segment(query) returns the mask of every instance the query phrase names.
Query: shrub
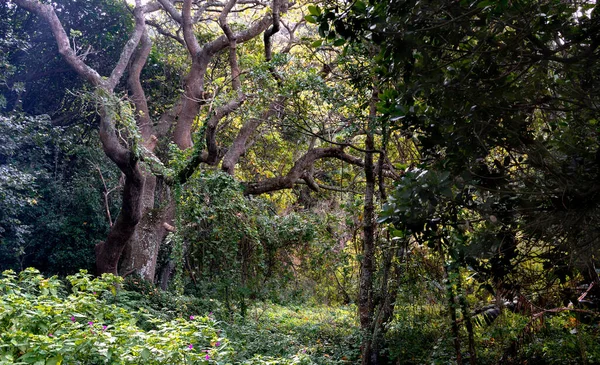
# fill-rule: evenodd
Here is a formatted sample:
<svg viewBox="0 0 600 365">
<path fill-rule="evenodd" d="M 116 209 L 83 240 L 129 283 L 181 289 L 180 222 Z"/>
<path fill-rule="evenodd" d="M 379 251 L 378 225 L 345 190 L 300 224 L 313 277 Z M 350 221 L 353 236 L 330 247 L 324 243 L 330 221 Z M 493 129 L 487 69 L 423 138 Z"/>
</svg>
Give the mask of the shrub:
<svg viewBox="0 0 600 365">
<path fill-rule="evenodd" d="M 0 364 L 44 364 L 48 365 L 69 364 L 213 364 L 229 363 L 233 349 L 216 326 L 217 322 L 206 316 L 193 316 L 162 321 L 143 311 L 132 313 L 114 304 L 110 304 L 102 297 L 116 294 L 116 287 L 123 279 L 110 275 L 104 275 L 100 278 L 92 278 L 83 271 L 67 278 L 70 283 L 70 291 L 55 277 L 45 279 L 36 269 L 28 269 L 17 275 L 11 271 L 5 271 L 0 281 Z M 138 327 L 136 316 L 144 317 L 155 325 L 155 329 L 145 331 Z"/>
</svg>

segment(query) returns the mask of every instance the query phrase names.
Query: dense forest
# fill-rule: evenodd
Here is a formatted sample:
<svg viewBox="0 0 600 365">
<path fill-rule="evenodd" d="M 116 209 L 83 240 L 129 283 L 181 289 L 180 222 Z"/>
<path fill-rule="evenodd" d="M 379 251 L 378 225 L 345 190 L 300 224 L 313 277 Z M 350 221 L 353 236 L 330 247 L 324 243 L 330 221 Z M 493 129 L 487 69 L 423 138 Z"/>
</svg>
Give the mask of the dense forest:
<svg viewBox="0 0 600 365">
<path fill-rule="evenodd" d="M 600 13 L 595 0 L 329 0 L 309 1 L 267 0 L 0 0 L 0 309 L 0 364 L 326 364 L 600 364 L 600 162 Z"/>
</svg>

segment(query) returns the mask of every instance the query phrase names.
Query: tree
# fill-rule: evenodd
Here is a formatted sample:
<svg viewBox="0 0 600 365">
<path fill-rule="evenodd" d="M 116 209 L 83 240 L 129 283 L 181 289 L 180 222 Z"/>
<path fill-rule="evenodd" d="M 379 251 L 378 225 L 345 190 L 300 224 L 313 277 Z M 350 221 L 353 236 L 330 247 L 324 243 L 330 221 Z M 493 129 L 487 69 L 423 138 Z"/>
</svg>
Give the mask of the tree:
<svg viewBox="0 0 600 365">
<path fill-rule="evenodd" d="M 243 77 L 237 56 L 242 45 L 264 35 L 264 64 L 278 91 L 285 78 L 277 70 L 277 60 L 272 49 L 272 38 L 285 24 L 288 41 L 280 53 L 288 53 L 296 41 L 293 32 L 299 28 L 281 22 L 281 15 L 288 11 L 289 3 L 276 0 L 268 12 L 261 2 L 216 4 L 197 4 L 191 1 L 178 2 L 162 1 L 145 5 L 137 3 L 131 9 L 135 22 L 130 38 L 122 50 L 118 61 L 108 77 L 103 77 L 75 53 L 65 30 L 52 5 L 26 0 L 16 0 L 15 4 L 36 14 L 49 23 L 60 52 L 71 68 L 94 87 L 100 114 L 100 138 L 105 152 L 125 176 L 121 210 L 106 239 L 96 247 L 96 263 L 98 272 L 117 273 L 120 259 L 123 273 L 135 272 L 149 280 L 154 279 L 159 246 L 174 223 L 175 205 L 172 192 L 192 177 L 200 164 L 216 167 L 220 162 L 223 170 L 233 175 L 237 164 L 252 142 L 252 137 L 267 118 L 283 118 L 282 112 L 289 99 L 284 95 L 276 95 L 261 116 L 242 121 L 242 125 L 227 144 L 218 135 L 222 124 L 252 98 L 252 79 Z M 152 50 L 149 23 L 157 34 L 163 34 L 183 45 L 190 61 L 182 92 L 172 106 L 164 111 L 157 120 L 153 121 L 140 74 Z M 362 160 L 346 153 L 344 145 L 339 146 L 323 143 L 322 147 L 313 146 L 293 161 L 288 171 L 279 176 L 244 182 L 245 195 L 254 195 L 290 188 L 301 179 L 315 187 L 310 172 L 315 162 L 325 158 L 333 158 L 357 165 L 363 165 Z M 214 89 L 209 91 L 207 71 L 217 65 L 225 51 L 229 69 L 223 73 L 230 82 L 223 84 L 213 83 Z M 246 22 L 247 16 L 242 10 L 247 6 L 265 9 L 265 13 L 246 26 L 230 25 L 231 20 Z M 115 91 L 123 75 L 127 75 L 127 88 L 132 105 L 123 102 Z M 169 162 L 168 141 L 173 142 L 183 153 L 175 168 Z M 218 23 L 222 36 L 215 36 L 208 19 Z M 203 119 L 202 127 L 195 132 L 197 121 Z M 158 12 L 162 15 L 150 20 L 149 15 Z"/>
<path fill-rule="evenodd" d="M 595 102 L 598 97 L 597 80 L 591 73 L 597 66 L 598 40 L 596 35 L 600 23 L 595 2 L 571 4 L 555 1 L 401 2 L 358 1 L 350 5 L 331 3 L 328 9 L 316 11 L 306 20 L 318 23 L 323 36 L 333 44 L 373 43 L 381 47 L 375 58 L 377 79 L 390 83 L 382 87 L 378 111 L 392 122 L 392 128 L 413 140 L 421 156 L 417 169 L 403 179 L 392 194 L 393 199 L 384 210 L 382 221 L 393 222 L 403 237 L 407 235 L 420 244 L 429 244 L 454 263 L 447 268 L 452 271 L 469 266 L 492 292 L 513 296 L 526 290 L 524 282 L 517 277 L 519 262 L 528 262 L 533 247 L 545 253 L 535 258 L 552 271 L 545 279 L 550 286 L 557 276 L 562 281 L 584 273 L 589 283 L 599 280 L 592 257 L 581 254 L 581 247 L 598 249 L 594 225 L 582 224 L 596 220 L 596 157 Z M 451 285 L 448 297 L 454 324 L 458 323 L 456 308 L 461 308 L 469 334 L 470 362 L 474 362 L 472 332 L 469 328 L 469 308 L 455 301 L 455 290 L 461 291 L 458 281 Z M 462 348 L 456 343 L 457 362 L 462 357 Z M 448 277 L 461 278 L 448 270 Z"/>
</svg>

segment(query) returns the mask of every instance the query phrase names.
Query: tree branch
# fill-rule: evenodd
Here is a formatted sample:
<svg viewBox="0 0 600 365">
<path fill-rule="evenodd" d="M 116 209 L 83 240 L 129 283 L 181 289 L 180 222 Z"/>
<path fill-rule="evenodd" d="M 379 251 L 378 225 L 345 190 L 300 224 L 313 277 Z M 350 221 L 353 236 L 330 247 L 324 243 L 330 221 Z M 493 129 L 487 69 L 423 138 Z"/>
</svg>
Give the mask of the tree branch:
<svg viewBox="0 0 600 365">
<path fill-rule="evenodd" d="M 239 66 L 237 60 L 236 48 L 237 44 L 237 40 L 235 36 L 229 26 L 227 22 L 227 16 L 228 14 L 236 3 L 236 0 L 230 0 L 224 8 L 219 17 L 219 24 L 225 34 L 229 42 L 229 56 L 230 66 L 232 74 L 232 88 L 239 93 L 241 93 L 241 83 L 239 78 L 240 74 Z"/>
<path fill-rule="evenodd" d="M 155 139 L 152 138 L 152 124 L 149 113 L 146 96 L 140 81 L 140 75 L 150 53 L 152 46 L 152 41 L 145 30 L 141 38 L 140 47 L 132 59 L 130 66 L 128 81 L 128 86 L 132 94 L 131 98 L 136 108 L 136 118 L 139 129 L 147 149 L 152 152 L 154 145 L 147 144 Z"/>
<path fill-rule="evenodd" d="M 310 150 L 296 161 L 294 165 L 286 175 L 255 182 L 250 182 L 242 184 L 245 186 L 244 195 L 257 195 L 273 191 L 292 188 L 295 183 L 304 176 L 304 175 L 312 166 L 317 160 L 325 158 L 336 158 L 348 162 L 355 163 L 360 162 L 355 157 L 346 154 L 341 147 L 331 147 L 329 148 L 316 148 Z M 360 163 L 363 164 L 361 159 Z"/>
<path fill-rule="evenodd" d="M 149 19 L 150 20 L 146 20 L 146 24 L 151 26 L 160 34 L 164 36 L 172 39 L 181 44 L 185 46 L 185 42 L 181 37 L 176 34 L 173 34 L 163 28 L 163 26 L 157 22 L 153 20 Z"/>
<path fill-rule="evenodd" d="M 233 100 L 217 109 L 213 115 L 209 120 L 207 124 L 206 137 L 207 148 L 208 154 L 206 163 L 210 165 L 215 165 L 218 161 L 218 147 L 216 141 L 216 128 L 219 121 L 229 114 L 238 109 L 246 100 L 246 96 L 242 94 L 239 97 Z"/>
<path fill-rule="evenodd" d="M 181 24 L 183 23 L 182 16 L 175 7 L 171 1 L 167 0 L 158 0 L 158 1 L 162 6 L 165 11 L 170 15 L 172 19 Z"/>
<path fill-rule="evenodd" d="M 136 0 L 136 6 L 134 10 L 135 26 L 132 34 L 122 50 L 120 57 L 110 76 L 106 82 L 106 88 L 111 91 L 115 88 L 122 76 L 129 62 L 131 57 L 135 51 L 145 30 L 145 23 L 144 10 L 139 0 Z"/>
<path fill-rule="evenodd" d="M 47 21 L 56 40 L 59 52 L 70 66 L 81 76 L 93 85 L 99 87 L 102 83 L 102 78 L 96 71 L 87 65 L 76 55 L 75 51 L 71 48 L 68 36 L 65 31 L 52 6 L 48 4 L 43 4 L 37 1 L 29 0 L 13 0 L 17 5 L 37 15 Z"/>
<path fill-rule="evenodd" d="M 184 0 L 182 11 L 182 19 L 181 23 L 183 28 L 183 33 L 185 42 L 189 52 L 192 56 L 196 55 L 201 52 L 201 48 L 196 37 L 194 33 L 192 19 L 191 14 L 191 10 L 192 0 Z"/>
</svg>

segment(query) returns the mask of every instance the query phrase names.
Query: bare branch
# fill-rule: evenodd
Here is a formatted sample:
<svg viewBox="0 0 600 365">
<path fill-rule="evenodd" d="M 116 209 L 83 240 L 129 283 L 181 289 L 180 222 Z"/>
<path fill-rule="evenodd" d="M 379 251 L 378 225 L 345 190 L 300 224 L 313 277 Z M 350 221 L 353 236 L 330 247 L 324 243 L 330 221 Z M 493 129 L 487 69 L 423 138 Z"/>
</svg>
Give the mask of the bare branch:
<svg viewBox="0 0 600 365">
<path fill-rule="evenodd" d="M 207 124 L 206 139 L 208 154 L 206 163 L 210 165 L 215 165 L 218 161 L 218 147 L 216 141 L 216 128 L 219 121 L 229 114 L 238 109 L 243 104 L 246 99 L 245 95 L 241 94 L 239 97 L 233 100 L 217 109 L 213 115 L 209 120 Z"/>
<path fill-rule="evenodd" d="M 149 151 L 152 151 L 154 145 L 147 144 L 153 142 L 152 135 L 152 124 L 149 113 L 146 96 L 141 84 L 140 75 L 150 53 L 152 46 L 152 41 L 145 30 L 141 39 L 140 46 L 133 58 L 132 58 L 128 80 L 128 85 L 131 92 L 132 93 L 131 98 L 136 108 L 136 118 L 139 129 L 143 139 Z"/>
<path fill-rule="evenodd" d="M 241 83 L 239 78 L 240 74 L 239 66 L 237 60 L 237 56 L 236 51 L 237 41 L 235 36 L 229 26 L 227 22 L 227 18 L 228 14 L 235 5 L 237 0 L 230 0 L 227 4 L 223 9 L 220 15 L 218 20 L 219 24 L 226 36 L 229 42 L 229 56 L 230 66 L 232 74 L 232 88 L 237 91 L 241 94 Z"/>
<path fill-rule="evenodd" d="M 170 15 L 172 19 L 181 24 L 183 23 L 182 16 L 170 0 L 158 0 L 158 1 L 162 6 L 165 11 Z"/>
<path fill-rule="evenodd" d="M 191 12 L 192 0 L 184 0 L 182 11 L 182 23 L 184 39 L 185 40 L 189 53 L 193 56 L 197 55 L 202 50 L 195 36 L 193 29 L 193 25 L 191 16 Z"/>
<path fill-rule="evenodd" d="M 123 48 L 119 60 L 106 83 L 108 90 L 113 90 L 116 86 L 121 78 L 128 64 L 131 57 L 135 51 L 140 40 L 145 31 L 145 26 L 144 9 L 140 6 L 139 1 L 134 10 L 135 25 L 133 33 Z"/>
<path fill-rule="evenodd" d="M 37 1 L 29 0 L 13 0 L 17 5 L 39 16 L 48 22 L 52 32 L 56 40 L 59 52 L 65 60 L 79 75 L 83 77 L 94 86 L 100 86 L 102 83 L 102 78 L 96 71 L 87 65 L 78 57 L 70 45 L 69 39 L 65 31 L 52 6 L 48 4 L 43 4 Z"/>
<path fill-rule="evenodd" d="M 109 203 L 108 198 L 109 194 L 115 189 L 108 190 L 105 179 L 104 178 L 101 170 L 99 166 L 91 161 L 87 160 L 98 172 L 102 183 L 104 188 L 103 195 L 104 205 L 107 218 L 109 222 L 109 226 L 112 227 L 113 223 L 109 207 Z"/>
<path fill-rule="evenodd" d="M 244 30 L 234 34 L 237 42 L 242 43 L 252 39 L 267 29 L 272 22 L 272 18 L 271 14 L 267 14 L 257 22 L 248 28 Z M 224 35 L 208 43 L 203 47 L 199 57 L 204 62 L 208 63 L 213 55 L 227 47 L 229 43 L 229 39 Z"/>
<path fill-rule="evenodd" d="M 183 45 L 185 45 L 185 41 L 179 35 L 175 34 L 172 33 L 166 30 L 162 25 L 155 21 L 148 19 L 150 20 L 146 20 L 146 24 L 147 24 L 151 26 L 160 34 L 169 38 L 170 38 Z"/>
<path fill-rule="evenodd" d="M 314 182 L 316 183 L 318 188 L 320 189 L 333 191 L 345 193 L 351 193 L 359 195 L 364 193 L 358 191 L 346 188 L 329 185 L 321 184 Z M 302 179 L 303 180 L 299 180 L 294 184 L 301 185 L 308 185 L 308 183 Z"/>
</svg>

